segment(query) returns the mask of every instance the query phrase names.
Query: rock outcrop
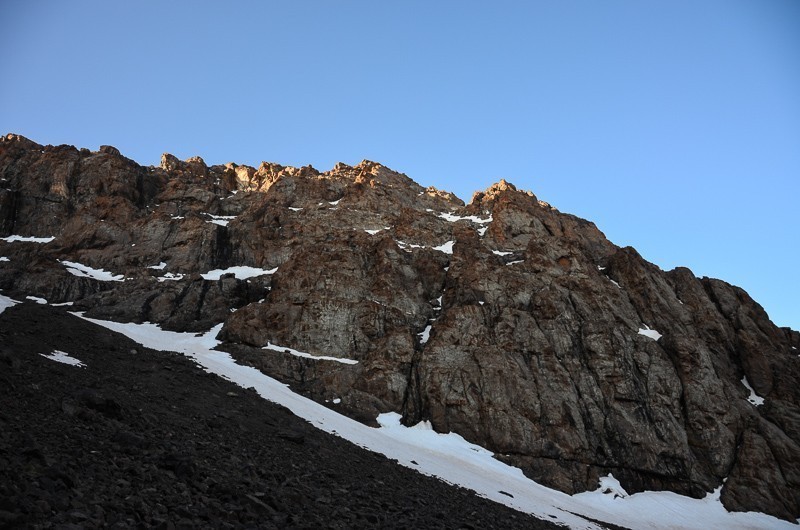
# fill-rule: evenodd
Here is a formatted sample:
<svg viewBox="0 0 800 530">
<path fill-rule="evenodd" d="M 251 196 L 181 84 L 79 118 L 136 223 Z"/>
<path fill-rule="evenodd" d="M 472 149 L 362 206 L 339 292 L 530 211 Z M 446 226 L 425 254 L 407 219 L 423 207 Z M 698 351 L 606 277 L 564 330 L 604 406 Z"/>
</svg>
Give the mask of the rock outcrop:
<svg viewBox="0 0 800 530">
<path fill-rule="evenodd" d="M 401 411 L 407 424 L 429 419 L 436 431 L 453 431 L 489 449 L 537 481 L 570 493 L 596 488 L 598 477 L 613 472 L 628 492 L 662 488 L 698 497 L 722 485 L 722 499 L 728 510 L 761 511 L 792 520 L 800 514 L 800 332 L 774 326 L 762 308 L 743 291 L 720 280 L 696 277 L 685 267 L 664 272 L 630 248 L 618 248 L 592 223 L 567 214 L 504 181 L 476 194 L 468 206 L 449 193 L 419 186 L 407 177 L 369 160 L 354 166 L 338 164 L 328 172 L 263 163 L 258 169 L 234 164 L 208 166 L 198 157 L 183 161 L 165 153 L 160 167 L 141 167 L 108 146 L 96 152 L 65 146 L 44 146 L 10 134 L 0 142 L 0 250 L 0 288 L 6 292 L 45 298 L 52 303 L 70 302 L 93 317 L 156 322 L 171 330 L 202 330 L 224 321 L 221 337 L 237 358 L 285 381 L 317 400 L 341 398 L 340 410 L 368 423 L 385 411 Z"/>
</svg>

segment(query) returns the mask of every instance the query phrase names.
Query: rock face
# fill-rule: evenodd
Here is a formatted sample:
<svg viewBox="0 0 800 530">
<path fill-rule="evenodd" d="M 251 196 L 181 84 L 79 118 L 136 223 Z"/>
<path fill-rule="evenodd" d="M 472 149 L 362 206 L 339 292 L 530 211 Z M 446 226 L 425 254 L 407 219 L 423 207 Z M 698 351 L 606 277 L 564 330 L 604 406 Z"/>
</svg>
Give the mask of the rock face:
<svg viewBox="0 0 800 530">
<path fill-rule="evenodd" d="M 5 292 L 44 297 L 51 303 L 70 302 L 93 317 L 155 322 L 174 330 L 202 330 L 224 321 L 221 337 L 236 357 L 320 400 L 341 398 L 340 410 L 368 423 L 380 412 L 401 411 L 407 424 L 429 419 L 437 431 L 453 431 L 489 449 L 537 481 L 570 493 L 596 488 L 598 477 L 612 472 L 628 491 L 667 489 L 699 498 L 720 485 L 727 509 L 760 511 L 794 520 L 800 514 L 800 333 L 773 325 L 762 308 L 742 290 L 718 280 L 696 277 L 684 267 L 666 272 L 647 262 L 633 249 L 613 246 L 593 223 L 560 212 L 504 181 L 476 194 L 468 206 L 446 192 L 423 187 L 377 163 L 339 164 L 328 172 L 263 163 L 258 169 L 234 164 L 208 167 L 198 156 L 183 162 L 165 153 L 160 167 L 141 167 L 109 146 L 95 153 L 66 146 L 44 146 L 10 134 L 0 141 L 0 213 L 0 245 L 0 286 Z M 7 236 L 55 238 L 46 244 Z M 333 359 L 297 357 L 292 350 Z M 94 269 L 118 279 L 104 282 Z M 751 390 L 764 404 L 750 403 Z"/>
</svg>

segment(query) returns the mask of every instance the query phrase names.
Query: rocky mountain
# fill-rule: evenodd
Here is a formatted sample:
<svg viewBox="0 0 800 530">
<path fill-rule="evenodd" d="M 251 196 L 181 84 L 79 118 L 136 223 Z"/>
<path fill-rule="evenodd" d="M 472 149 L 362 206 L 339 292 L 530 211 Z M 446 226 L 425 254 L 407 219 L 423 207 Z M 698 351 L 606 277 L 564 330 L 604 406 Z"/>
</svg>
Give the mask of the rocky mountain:
<svg viewBox="0 0 800 530">
<path fill-rule="evenodd" d="M 263 163 L 257 168 L 233 164 L 207 166 L 199 156 L 183 161 L 165 153 L 159 167 L 142 167 L 107 145 L 94 152 L 69 146 L 45 146 L 11 133 L 0 141 L 0 254 L 0 288 L 4 293 L 68 304 L 94 318 L 154 323 L 175 331 L 204 331 L 224 321 L 219 337 L 240 362 L 250 364 L 320 402 L 337 398 L 340 411 L 369 424 L 381 412 L 399 411 L 408 425 L 427 419 L 438 432 L 452 431 L 492 451 L 536 481 L 569 493 L 595 489 L 599 477 L 613 472 L 627 491 L 668 490 L 699 498 L 722 484 L 722 501 L 728 510 L 765 512 L 792 521 L 800 516 L 800 332 L 775 326 L 761 307 L 741 289 L 716 279 L 697 278 L 685 267 L 663 272 L 630 248 L 618 248 L 591 222 L 563 213 L 503 180 L 474 196 L 467 206 L 451 194 L 421 185 L 377 163 L 338 164 L 328 172 Z"/>
</svg>

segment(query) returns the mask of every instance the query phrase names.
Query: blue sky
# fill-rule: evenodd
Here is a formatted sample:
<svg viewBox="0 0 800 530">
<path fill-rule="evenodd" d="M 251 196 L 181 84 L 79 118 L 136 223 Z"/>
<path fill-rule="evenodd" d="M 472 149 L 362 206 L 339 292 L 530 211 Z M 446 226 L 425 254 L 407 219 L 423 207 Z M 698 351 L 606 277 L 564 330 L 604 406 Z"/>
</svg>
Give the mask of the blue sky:
<svg viewBox="0 0 800 530">
<path fill-rule="evenodd" d="M 760 302 L 777 324 L 800 329 L 800 241 L 797 208 L 800 189 L 800 1 L 763 0 L 491 2 L 230 2 L 80 1 L 73 2 L 4 0 L 0 8 L 0 133 L 17 132 L 45 144 L 67 143 L 94 149 L 108 143 L 142 164 L 156 164 L 165 150 L 183 158 L 199 154 L 209 163 L 235 162 L 257 165 L 263 160 L 328 170 L 338 161 L 376 160 L 422 183 L 451 191 L 468 201 L 472 193 L 504 178 L 564 211 L 593 220 L 615 244 L 635 246 L 645 258 L 665 269 L 679 266 L 741 286 Z"/>
</svg>

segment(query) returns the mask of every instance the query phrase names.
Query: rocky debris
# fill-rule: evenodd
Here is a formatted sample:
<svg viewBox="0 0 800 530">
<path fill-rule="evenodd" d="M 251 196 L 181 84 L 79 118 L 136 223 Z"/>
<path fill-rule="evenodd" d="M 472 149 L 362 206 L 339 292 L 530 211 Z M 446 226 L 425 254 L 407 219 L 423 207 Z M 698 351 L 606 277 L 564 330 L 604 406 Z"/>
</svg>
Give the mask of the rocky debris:
<svg viewBox="0 0 800 530">
<path fill-rule="evenodd" d="M 723 484 L 722 499 L 728 509 L 761 511 L 791 520 L 800 517 L 800 389 L 799 332 L 774 326 L 762 308 L 740 289 L 719 280 L 695 277 L 688 269 L 660 270 L 632 249 L 615 247 L 593 223 L 562 212 L 504 180 L 477 194 L 467 206 L 450 194 L 422 186 L 378 163 L 339 164 L 327 172 L 263 162 L 258 169 L 234 164 L 207 167 L 200 158 L 183 161 L 165 154 L 161 167 L 141 167 L 109 148 L 96 152 L 41 145 L 11 134 L 0 141 L 0 182 L 0 235 L 55 237 L 50 243 L 0 241 L 0 290 L 71 303 L 91 316 L 158 323 L 175 330 L 202 330 L 224 321 L 221 337 L 235 356 L 320 401 L 338 396 L 343 411 L 369 424 L 379 412 L 400 411 L 407 425 L 428 419 L 438 432 L 453 431 L 491 450 L 539 482 L 571 493 L 595 488 L 598 477 L 612 472 L 629 492 L 666 489 L 698 497 Z M 58 259 L 123 276 L 115 282 L 75 276 Z M 209 271 L 245 266 L 271 272 L 255 277 L 202 278 Z M 358 363 L 295 357 L 287 348 Z M 751 404 L 749 387 L 765 404 Z"/>
<path fill-rule="evenodd" d="M 0 317 L 0 521 L 2 528 L 126 528 L 130 527 L 185 528 L 225 527 L 232 528 L 556 528 L 552 523 L 541 521 L 416 472 L 315 428 L 290 412 L 199 368 L 193 361 L 179 355 L 141 348 L 126 338 L 49 306 L 26 303 L 5 310 Z M 67 350 L 88 365 L 81 369 L 48 360 L 38 354 L 56 348 Z"/>
</svg>

